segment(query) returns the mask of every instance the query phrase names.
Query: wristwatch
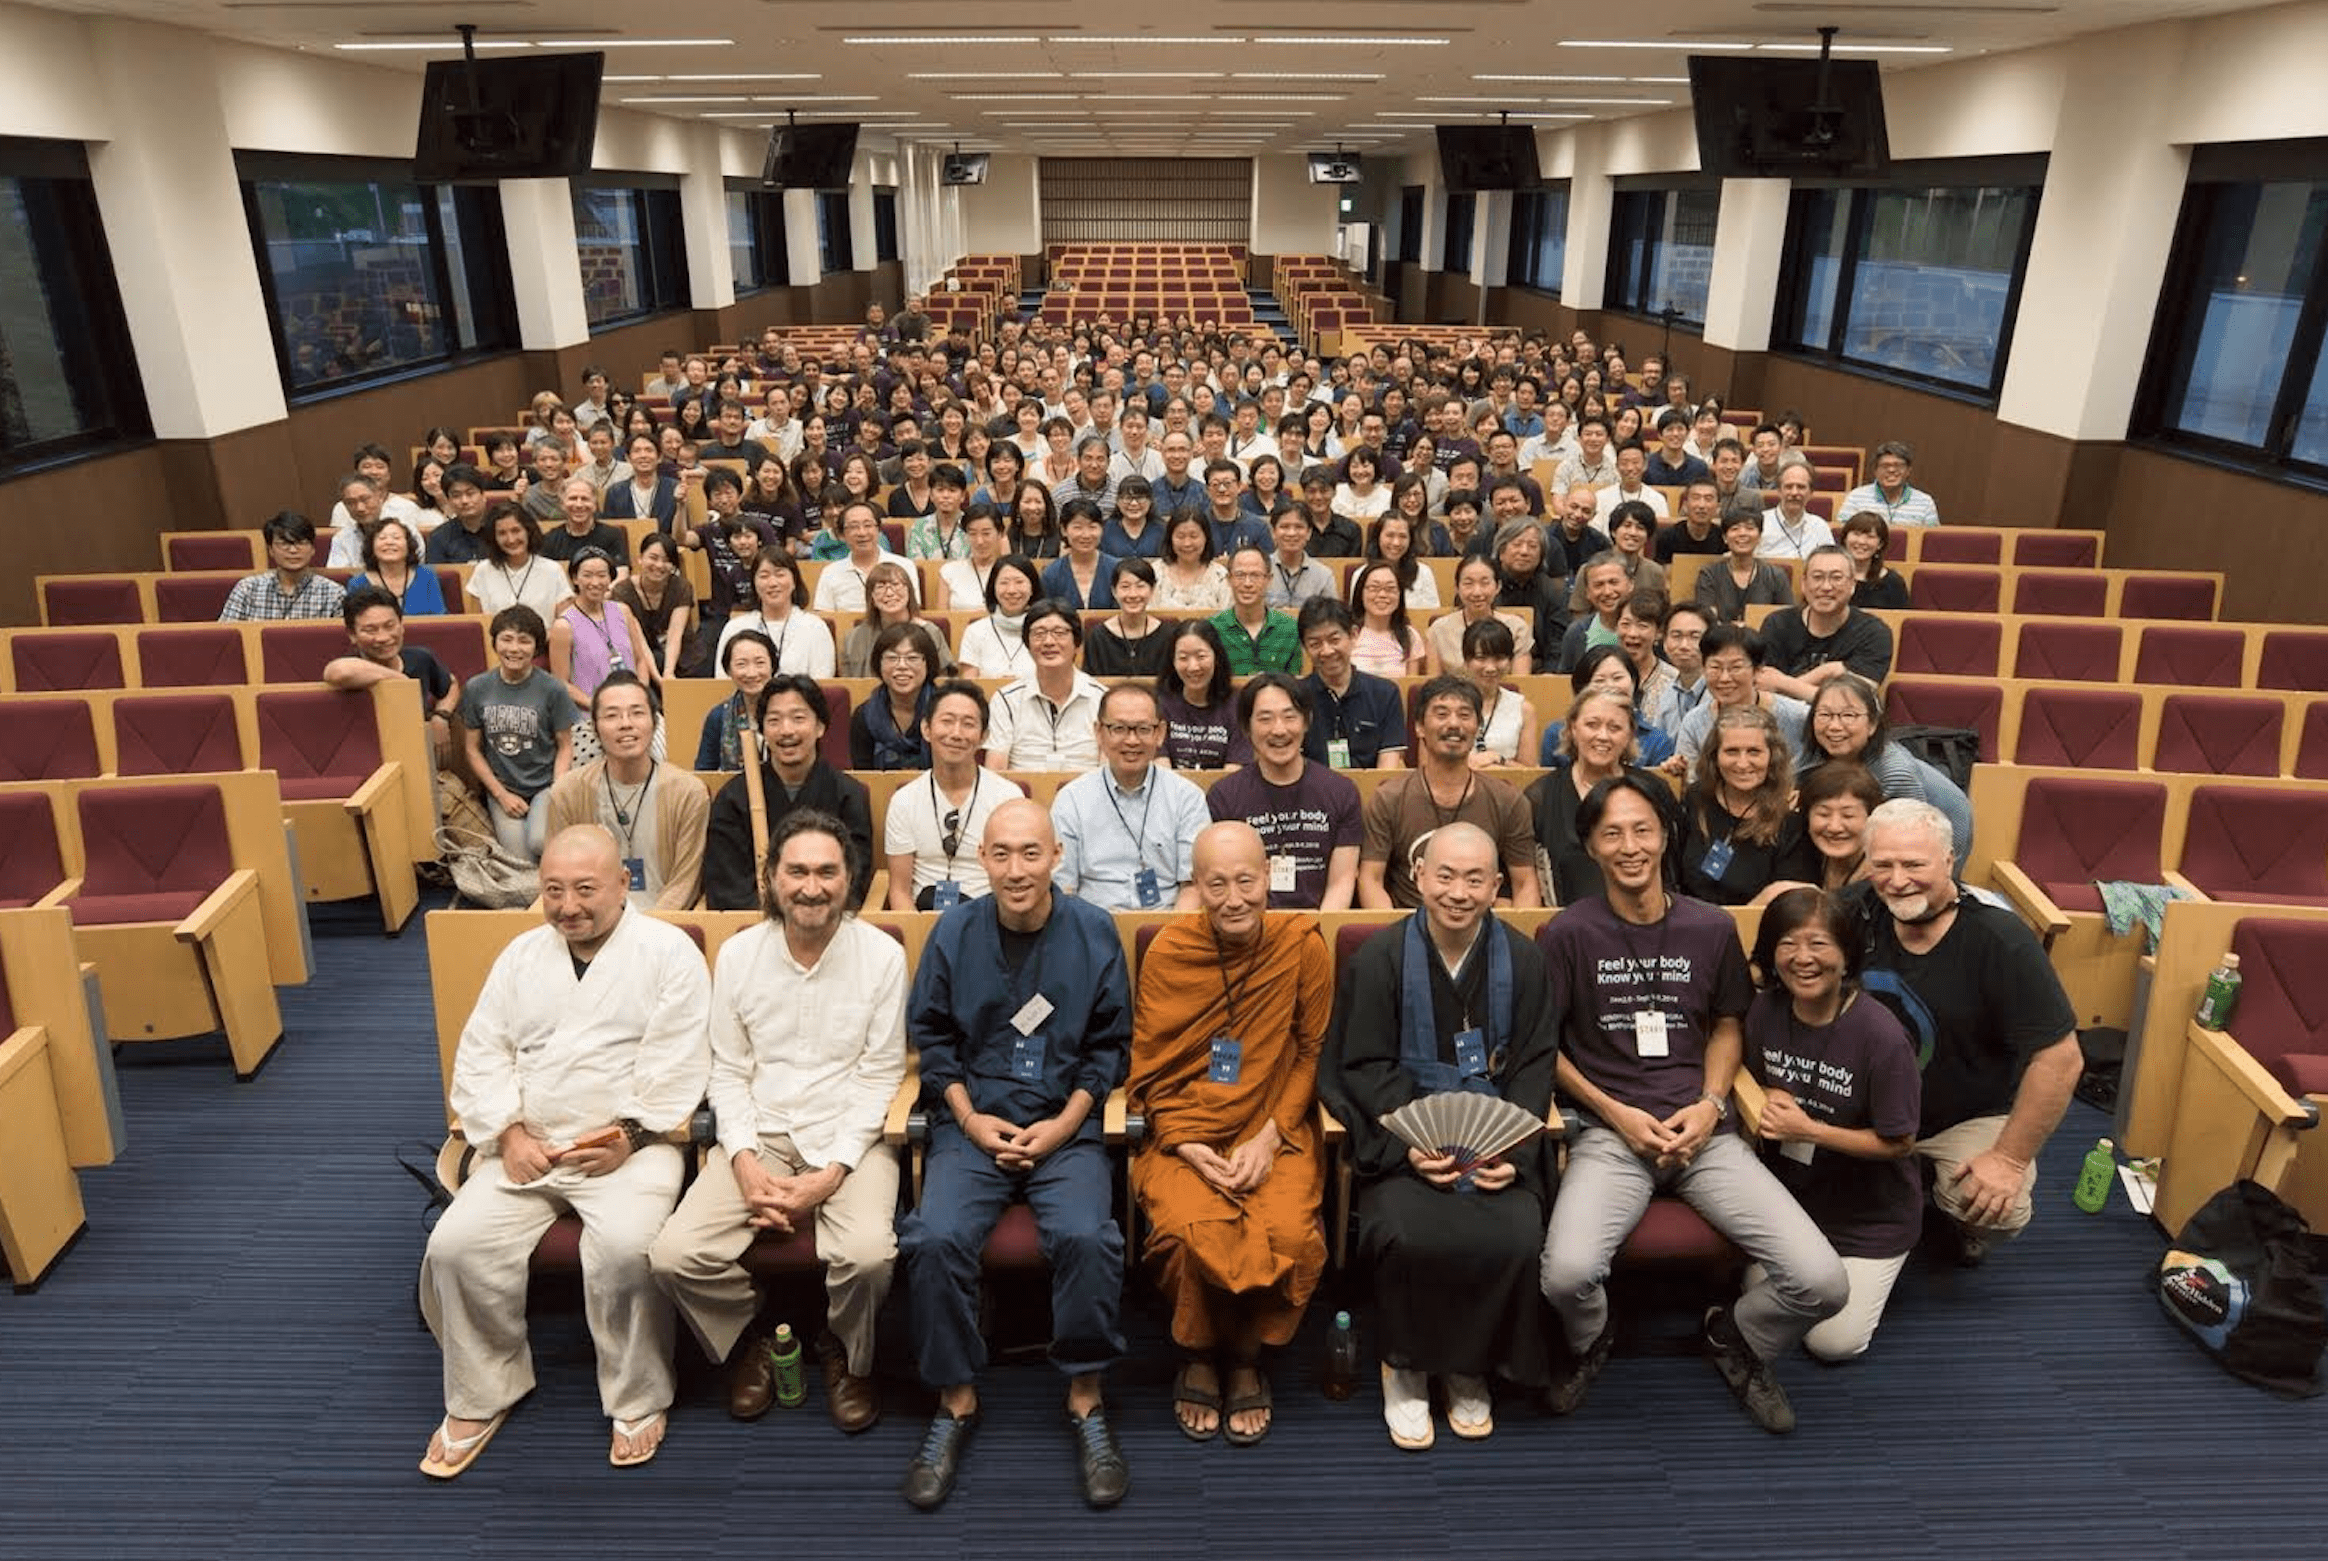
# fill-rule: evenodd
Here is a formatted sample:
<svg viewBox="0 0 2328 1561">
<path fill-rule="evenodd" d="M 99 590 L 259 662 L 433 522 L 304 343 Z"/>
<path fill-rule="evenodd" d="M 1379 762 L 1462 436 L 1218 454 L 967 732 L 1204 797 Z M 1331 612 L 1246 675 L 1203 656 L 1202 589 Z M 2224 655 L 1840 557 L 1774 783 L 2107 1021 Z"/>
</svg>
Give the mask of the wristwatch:
<svg viewBox="0 0 2328 1561">
<path fill-rule="evenodd" d="M 657 1141 L 661 1135 L 645 1128 L 635 1119 L 621 1119 L 618 1124 L 624 1133 L 631 1151 L 635 1152 Z"/>
<path fill-rule="evenodd" d="M 1717 1114 L 1717 1124 L 1728 1121 L 1731 1107 L 1728 1098 L 1710 1093 L 1704 1093 L 1698 1098 L 1701 1102 L 1713 1106 Z"/>
</svg>

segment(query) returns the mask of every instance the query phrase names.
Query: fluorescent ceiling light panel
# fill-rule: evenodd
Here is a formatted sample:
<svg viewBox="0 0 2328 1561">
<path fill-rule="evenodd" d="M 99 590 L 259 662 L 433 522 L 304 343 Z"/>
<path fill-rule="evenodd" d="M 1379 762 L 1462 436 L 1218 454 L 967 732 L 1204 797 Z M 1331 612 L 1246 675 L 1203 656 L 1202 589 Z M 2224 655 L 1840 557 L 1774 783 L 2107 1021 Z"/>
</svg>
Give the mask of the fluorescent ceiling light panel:
<svg viewBox="0 0 2328 1561">
<path fill-rule="evenodd" d="M 1832 45 L 1833 53 L 1927 55 L 1952 53 L 1952 46 L 1926 45 L 1887 45 L 1851 44 L 1838 41 Z M 1822 46 L 1816 44 L 1784 43 L 1765 43 L 1757 47 L 1762 51 L 1817 54 Z"/>
<path fill-rule="evenodd" d="M 1024 71 L 993 71 L 925 72 L 907 73 L 907 80 L 998 80 L 1057 79 L 1061 73 L 1053 71 L 1028 70 Z"/>
<path fill-rule="evenodd" d="M 1750 43 L 1675 39 L 1647 40 L 1594 40 L 1573 39 L 1560 41 L 1558 46 L 1572 48 L 1641 49 L 1682 49 L 1704 51 L 1750 51 L 1756 46 Z"/>
<path fill-rule="evenodd" d="M 1378 81 L 1383 79 L 1383 73 L 1354 72 L 1268 72 L 1238 71 L 1231 73 L 1233 79 L 1244 80 L 1313 81 Z"/>
<path fill-rule="evenodd" d="M 1345 35 L 1314 36 L 1310 35 L 1288 36 L 1259 36 L 1251 40 L 1255 43 L 1276 45 L 1325 46 L 1424 47 L 1449 45 L 1452 40 L 1446 37 L 1412 37 Z"/>
<path fill-rule="evenodd" d="M 724 82 L 813 81 L 822 79 L 821 73 L 805 72 L 801 73 L 742 73 L 674 74 L 659 78 L 621 78 L 609 76 L 605 80 L 640 80 L 659 79 L 675 82 Z"/>
<path fill-rule="evenodd" d="M 1066 73 L 1072 78 L 1080 80 L 1089 79 L 1219 79 L 1224 73 L 1217 71 L 1192 70 L 1188 71 L 1079 71 Z"/>
<path fill-rule="evenodd" d="M 1590 75 L 1490 74 L 1474 74 L 1470 79 L 1476 82 L 1535 83 L 1550 84 L 1614 84 L 1624 82 L 1627 78 L 1620 76 Z"/>
<path fill-rule="evenodd" d="M 1246 41 L 1240 38 L 1214 35 L 1209 36 L 1112 35 L 1066 34 L 1049 36 L 1044 41 L 1053 44 L 1087 44 L 1117 46 L 1158 44 L 1165 45 L 1201 46 L 1219 43 L 1238 43 Z"/>
<path fill-rule="evenodd" d="M 1034 93 L 986 93 L 950 94 L 952 101 L 1006 101 L 1071 102 L 1078 100 L 1079 94 L 1068 92 L 1038 92 Z"/>
<path fill-rule="evenodd" d="M 605 38 L 601 39 L 561 39 L 540 46 L 577 49 L 648 48 L 670 47 L 731 47 L 736 41 L 730 38 L 669 38 L 651 39 Z"/>
<path fill-rule="evenodd" d="M 902 34 L 845 36 L 840 40 L 844 45 L 867 46 L 970 46 L 996 44 L 1021 44 L 1041 42 L 1040 34 L 1018 33 L 1001 34 L 987 33 L 970 35 Z"/>
<path fill-rule="evenodd" d="M 337 50 L 347 52 L 454 51 L 460 51 L 464 45 L 458 38 L 436 42 L 373 42 L 339 43 L 332 46 Z M 474 48 L 480 52 L 490 50 L 522 50 L 534 47 L 530 41 L 481 41 L 474 42 Z"/>
</svg>

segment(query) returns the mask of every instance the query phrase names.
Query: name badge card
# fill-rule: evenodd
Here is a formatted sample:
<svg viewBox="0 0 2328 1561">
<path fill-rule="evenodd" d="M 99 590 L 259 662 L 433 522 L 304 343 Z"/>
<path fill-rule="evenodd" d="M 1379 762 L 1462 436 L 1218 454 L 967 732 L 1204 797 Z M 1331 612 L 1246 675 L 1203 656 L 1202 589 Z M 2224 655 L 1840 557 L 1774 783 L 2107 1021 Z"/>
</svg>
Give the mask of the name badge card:
<svg viewBox="0 0 2328 1561">
<path fill-rule="evenodd" d="M 1211 1039 L 1207 1081 L 1219 1084 L 1235 1085 L 1241 1081 L 1242 1042 L 1225 1034 Z"/>
<path fill-rule="evenodd" d="M 941 912 L 952 909 L 961 903 L 961 887 L 959 883 L 949 879 L 940 881 L 933 886 L 933 909 Z"/>
<path fill-rule="evenodd" d="M 1484 1078 L 1489 1076 L 1489 1060 L 1483 1033 L 1478 1027 L 1459 1031 L 1454 1038 L 1458 1074 L 1466 1078 Z"/>
<path fill-rule="evenodd" d="M 1807 1140 L 1786 1140 L 1780 1146 L 1780 1151 L 1783 1157 L 1798 1164 L 1809 1165 L 1813 1162 L 1816 1146 Z"/>
<path fill-rule="evenodd" d="M 644 892 L 647 887 L 646 868 L 642 857 L 628 857 L 623 860 L 629 890 L 633 892 Z"/>
<path fill-rule="evenodd" d="M 1335 738 L 1327 741 L 1328 767 L 1338 770 L 1347 770 L 1351 764 L 1351 747 L 1349 741 L 1343 738 Z"/>
<path fill-rule="evenodd" d="M 1670 1055 L 1667 1027 L 1667 1016 L 1660 1012 L 1642 1012 L 1633 1016 L 1637 1056 L 1646 1059 L 1664 1058 Z"/>
<path fill-rule="evenodd" d="M 1155 869 L 1143 867 L 1136 874 L 1134 882 L 1137 899 L 1141 909 L 1156 909 L 1162 904 L 1163 898 L 1161 883 Z"/>
<path fill-rule="evenodd" d="M 1012 1069 L 1013 1077 L 1023 1082 L 1040 1082 L 1043 1076 L 1045 1049 L 1040 1041 L 1030 1036 L 1022 1036 L 1013 1043 Z"/>
<path fill-rule="evenodd" d="M 1031 1036 L 1055 1010 L 1052 1003 L 1038 991 L 1011 1017 L 1010 1024 L 1021 1036 Z"/>
<path fill-rule="evenodd" d="M 1269 857 L 1269 887 L 1272 893 L 1291 893 L 1297 889 L 1297 868 L 1293 858 L 1285 854 Z"/>
<path fill-rule="evenodd" d="M 1709 878 L 1718 880 L 1724 877 L 1734 855 L 1734 848 L 1731 842 L 1725 838 L 1710 845 L 1701 859 L 1702 872 Z"/>
</svg>

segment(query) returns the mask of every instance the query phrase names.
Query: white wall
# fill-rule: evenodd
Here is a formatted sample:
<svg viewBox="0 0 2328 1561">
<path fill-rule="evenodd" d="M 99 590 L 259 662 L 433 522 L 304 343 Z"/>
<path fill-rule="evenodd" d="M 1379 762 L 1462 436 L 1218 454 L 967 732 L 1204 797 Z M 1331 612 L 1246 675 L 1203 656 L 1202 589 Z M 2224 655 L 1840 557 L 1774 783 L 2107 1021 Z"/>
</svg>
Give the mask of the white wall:
<svg viewBox="0 0 2328 1561">
<path fill-rule="evenodd" d="M 1306 155 L 1271 155 L 1252 158 L 1254 174 L 1250 253 L 1269 255 L 1296 253 L 1331 254 L 1342 186 L 1311 184 L 1308 180 Z"/>
<path fill-rule="evenodd" d="M 1031 155 L 998 153 L 992 154 L 986 183 L 958 190 L 963 253 L 1034 254 L 1042 250 L 1038 159 Z"/>
</svg>

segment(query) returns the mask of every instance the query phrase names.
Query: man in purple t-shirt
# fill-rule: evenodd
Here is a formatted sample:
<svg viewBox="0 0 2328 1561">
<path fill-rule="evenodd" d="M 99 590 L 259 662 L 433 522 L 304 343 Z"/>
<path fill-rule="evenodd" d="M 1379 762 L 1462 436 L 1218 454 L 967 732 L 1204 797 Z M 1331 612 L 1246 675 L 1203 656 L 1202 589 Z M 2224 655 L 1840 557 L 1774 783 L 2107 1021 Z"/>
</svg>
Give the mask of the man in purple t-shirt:
<svg viewBox="0 0 2328 1561">
<path fill-rule="evenodd" d="M 1207 803 L 1214 820 L 1242 819 L 1259 832 L 1268 855 L 1271 909 L 1347 910 L 1352 907 L 1363 831 L 1360 800 L 1354 782 L 1326 766 L 1307 759 L 1303 750 L 1312 715 L 1303 689 L 1285 673 L 1260 673 L 1247 680 L 1239 694 L 1236 714 L 1250 744 L 1255 762 L 1217 781 L 1207 792 Z"/>
<path fill-rule="evenodd" d="M 1749 1414 L 1769 1432 L 1790 1431 L 1795 1417 L 1770 1365 L 1846 1304 L 1849 1284 L 1841 1261 L 1817 1226 L 1731 1128 L 1729 1095 L 1743 1052 L 1741 1021 L 1752 999 L 1747 967 L 1734 924 L 1725 912 L 1679 896 L 1668 885 L 1666 820 L 1650 779 L 1629 772 L 1596 786 L 1578 808 L 1577 835 L 1603 873 L 1605 893 L 1566 908 L 1537 933 L 1563 1032 L 1557 1076 L 1559 1093 L 1576 1115 L 1563 1187 L 1551 1215 L 1542 1265 L 1542 1289 L 1560 1318 L 1572 1357 L 1548 1394 L 1552 1413 L 1573 1413 L 1607 1358 L 1612 1334 L 1604 1285 L 1613 1257 L 1658 1192 L 1678 1195 L 1764 1267 L 1768 1280 L 1731 1305 L 1709 1308 L 1703 1330 L 1709 1356 Z"/>
</svg>

